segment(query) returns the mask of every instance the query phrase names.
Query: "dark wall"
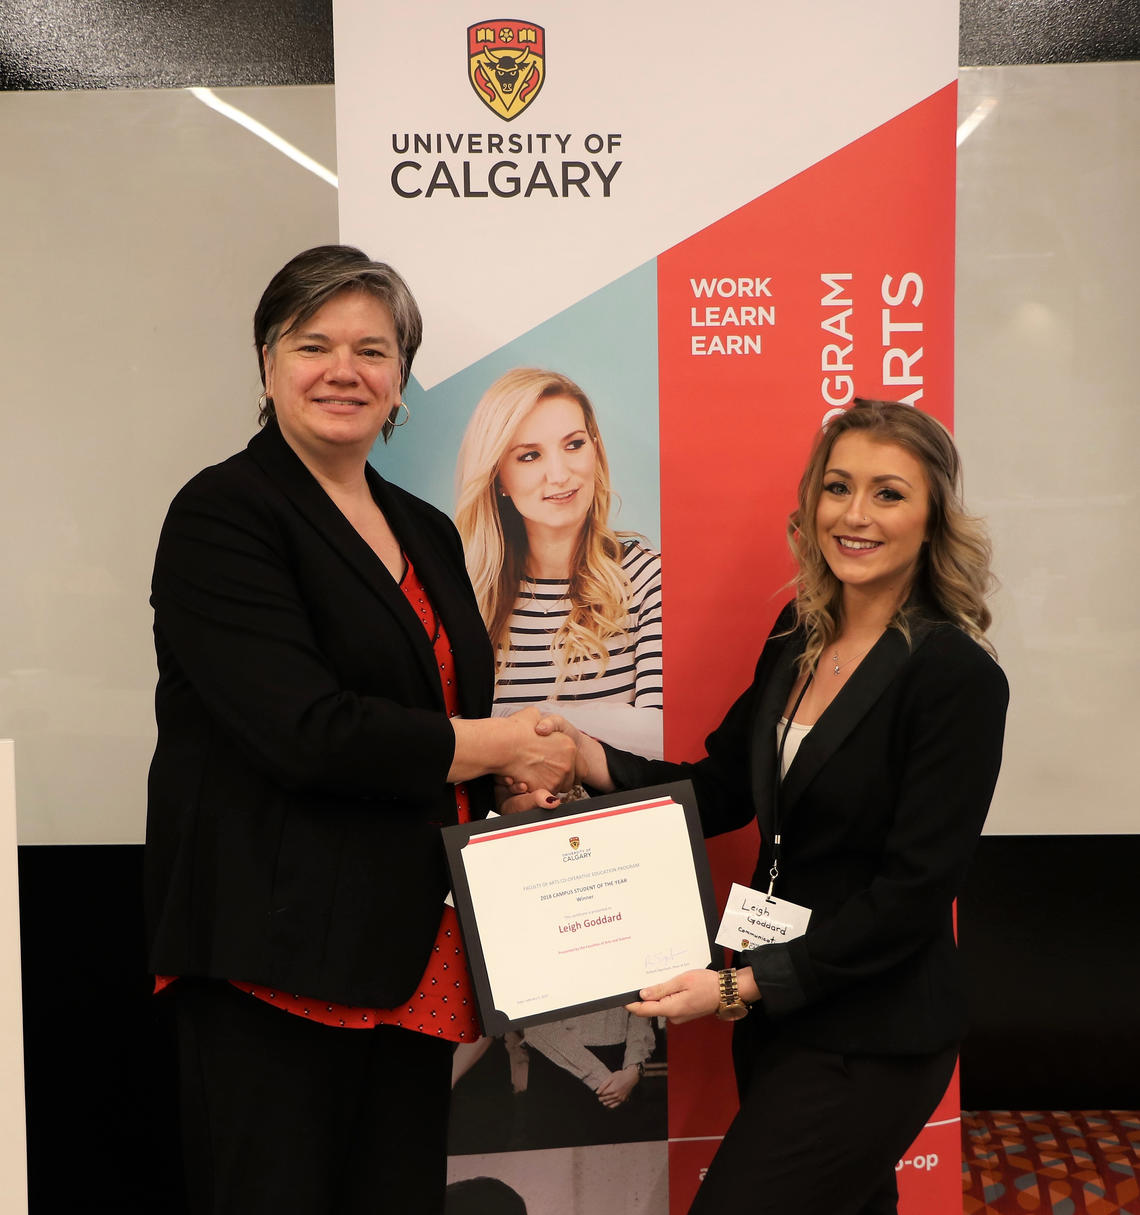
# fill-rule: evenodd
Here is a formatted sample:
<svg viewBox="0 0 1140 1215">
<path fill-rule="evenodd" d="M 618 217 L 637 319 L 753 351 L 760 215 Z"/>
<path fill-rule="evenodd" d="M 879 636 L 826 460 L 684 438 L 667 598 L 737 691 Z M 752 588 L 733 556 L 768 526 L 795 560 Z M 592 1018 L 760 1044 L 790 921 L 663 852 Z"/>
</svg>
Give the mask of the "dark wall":
<svg viewBox="0 0 1140 1215">
<path fill-rule="evenodd" d="M 1135 0 L 961 0 L 959 62 L 963 66 L 1069 63 L 1137 59 L 1140 55 L 1140 18 Z"/>
<path fill-rule="evenodd" d="M 0 0 L 0 90 L 326 84 L 333 82 L 332 0 L 133 0 L 88 0 L 80 5 L 70 0 Z M 960 61 L 963 66 L 1119 60 L 1140 58 L 1140 25 L 1134 0 L 964 0 L 960 3 Z"/>
<path fill-rule="evenodd" d="M 332 0 L 126 0 L 0 0 L 0 90 L 119 88 L 222 87 L 329 84 L 333 82 Z"/>
</svg>

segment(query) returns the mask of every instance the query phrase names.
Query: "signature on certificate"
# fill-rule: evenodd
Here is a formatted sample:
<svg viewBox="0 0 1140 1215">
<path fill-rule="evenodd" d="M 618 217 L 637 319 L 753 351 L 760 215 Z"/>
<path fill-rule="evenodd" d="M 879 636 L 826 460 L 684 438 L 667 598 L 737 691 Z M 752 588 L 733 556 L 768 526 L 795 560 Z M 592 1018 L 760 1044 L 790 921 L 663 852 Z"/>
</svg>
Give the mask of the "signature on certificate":
<svg viewBox="0 0 1140 1215">
<path fill-rule="evenodd" d="M 684 966 L 689 952 L 687 948 L 674 946 L 669 949 L 656 951 L 645 956 L 644 967 L 646 973 L 652 973 L 662 970 Z"/>
</svg>

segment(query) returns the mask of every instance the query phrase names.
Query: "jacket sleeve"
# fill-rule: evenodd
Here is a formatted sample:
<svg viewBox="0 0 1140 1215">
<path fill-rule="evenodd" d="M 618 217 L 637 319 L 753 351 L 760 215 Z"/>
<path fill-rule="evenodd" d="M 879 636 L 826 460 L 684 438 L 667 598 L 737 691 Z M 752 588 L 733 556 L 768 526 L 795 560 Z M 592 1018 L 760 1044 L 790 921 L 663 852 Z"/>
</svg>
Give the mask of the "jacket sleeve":
<svg viewBox="0 0 1140 1215">
<path fill-rule="evenodd" d="M 322 648 L 306 606 L 307 597 L 336 595 L 335 586 L 300 586 L 291 550 L 300 541 L 280 526 L 269 506 L 254 490 L 207 474 L 195 479 L 175 498 L 162 529 L 151 586 L 160 674 L 158 697 L 159 724 L 174 733 L 188 721 L 195 696 L 210 720 L 245 752 L 249 760 L 280 785 L 293 791 L 372 798 L 413 799 L 437 794 L 453 759 L 454 736 L 445 712 L 406 707 L 377 695 L 361 695 L 337 674 Z M 344 629 L 382 628 L 386 624 L 378 604 L 377 621 L 345 620 Z"/>
<path fill-rule="evenodd" d="M 703 834 L 710 837 L 740 828 L 754 819 L 755 811 L 751 790 L 751 730 L 766 659 L 762 655 L 752 684 L 736 700 L 720 724 L 706 739 L 706 756 L 696 763 L 675 763 L 647 759 L 603 743 L 610 775 L 617 788 L 624 789 L 688 779 L 692 781 L 696 792 Z"/>
<path fill-rule="evenodd" d="M 897 727 L 904 732 L 896 807 L 876 874 L 865 888 L 856 891 L 802 937 L 743 953 L 742 964 L 751 966 L 769 1015 L 788 1014 L 898 964 L 942 930 L 983 826 L 1000 768 L 1008 686 L 1001 669 L 978 646 L 945 648 L 932 638 L 922 650 L 922 672 L 902 701 Z"/>
</svg>

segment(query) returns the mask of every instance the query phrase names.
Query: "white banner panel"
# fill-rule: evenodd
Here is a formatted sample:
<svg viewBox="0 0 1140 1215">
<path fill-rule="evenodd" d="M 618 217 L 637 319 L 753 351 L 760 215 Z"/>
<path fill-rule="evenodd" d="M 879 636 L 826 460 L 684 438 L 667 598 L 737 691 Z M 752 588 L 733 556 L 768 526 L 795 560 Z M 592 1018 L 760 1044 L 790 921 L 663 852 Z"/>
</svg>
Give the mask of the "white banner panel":
<svg viewBox="0 0 1140 1215">
<path fill-rule="evenodd" d="M 741 3 L 696 7 L 673 0 L 641 5 L 540 0 L 526 6 L 527 25 L 543 33 L 542 87 L 506 122 L 478 95 L 469 71 L 469 26 L 502 27 L 485 3 L 417 5 L 340 0 L 334 5 L 341 238 L 397 265 L 412 285 L 431 323 L 415 369 L 426 389 L 895 116 L 956 79 L 957 5 L 890 0 Z"/>
<path fill-rule="evenodd" d="M 570 572 L 535 559 L 545 516 L 530 509 L 507 451 L 534 462 L 556 450 L 538 410 L 508 415 L 518 378 L 557 372 L 573 381 L 573 426 L 585 424 L 609 468 L 557 492 L 570 506 L 583 485 L 606 489 L 602 522 L 645 538 L 626 558 L 634 588 L 628 618 L 643 627 L 652 659 L 628 658 L 633 702 L 618 705 L 600 683 L 556 694 L 572 721 L 592 691 L 594 706 L 655 724 L 668 759 L 691 759 L 750 676 L 791 574 L 783 529 L 805 453 L 824 416 L 859 396 L 906 400 L 950 423 L 953 414 L 954 146 L 958 10 L 953 0 L 807 0 L 797 5 L 738 1 L 702 9 L 672 1 L 610 5 L 541 0 L 501 15 L 480 3 L 409 6 L 365 0 L 337 0 L 334 7 L 341 237 L 405 273 L 424 311 L 426 334 L 406 397 L 412 420 L 373 460 L 383 473 L 453 513 L 470 551 L 486 553 L 486 515 L 523 545 L 522 583 L 502 591 L 512 601 L 509 650 L 495 687 L 497 707 L 522 704 L 554 649 L 545 613 L 570 602 Z M 667 1044 L 644 1027 L 575 1018 L 521 1043 L 497 1039 L 480 1059 L 458 1056 L 451 1147 L 466 1160 L 480 1152 L 496 1177 L 503 1152 L 669 1139 L 669 1213 L 685 1213 L 736 1104 L 726 1034 L 709 1019 L 670 1030 Z M 960 1206 L 955 1086 L 897 1172 L 903 1212 L 939 1215 Z M 722 904 L 732 880 L 748 882 L 755 834 L 725 836 L 709 847 Z M 632 1082 L 637 1099 L 603 1110 L 598 1099 Z M 643 747 L 581 720 L 582 727 L 627 750 Z M 559 476 L 577 476 L 569 443 Z"/>
</svg>

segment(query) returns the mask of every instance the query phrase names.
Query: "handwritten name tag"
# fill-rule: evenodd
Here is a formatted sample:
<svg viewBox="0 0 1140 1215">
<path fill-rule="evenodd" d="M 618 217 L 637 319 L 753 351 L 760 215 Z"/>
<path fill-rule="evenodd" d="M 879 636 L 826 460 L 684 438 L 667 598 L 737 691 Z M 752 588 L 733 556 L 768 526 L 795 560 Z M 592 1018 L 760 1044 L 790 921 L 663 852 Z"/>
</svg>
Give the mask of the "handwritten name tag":
<svg viewBox="0 0 1140 1215">
<path fill-rule="evenodd" d="M 737 883 L 733 883 L 715 941 L 718 945 L 737 951 L 753 949 L 765 944 L 791 940 L 804 934 L 811 916 L 811 909 L 793 903 L 752 889 Z"/>
</svg>

